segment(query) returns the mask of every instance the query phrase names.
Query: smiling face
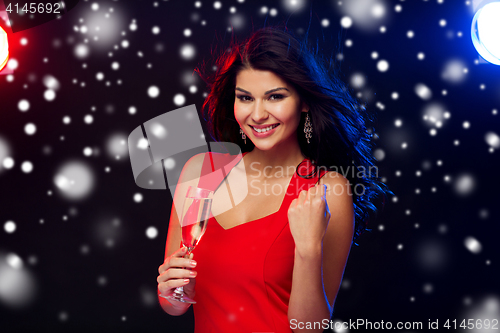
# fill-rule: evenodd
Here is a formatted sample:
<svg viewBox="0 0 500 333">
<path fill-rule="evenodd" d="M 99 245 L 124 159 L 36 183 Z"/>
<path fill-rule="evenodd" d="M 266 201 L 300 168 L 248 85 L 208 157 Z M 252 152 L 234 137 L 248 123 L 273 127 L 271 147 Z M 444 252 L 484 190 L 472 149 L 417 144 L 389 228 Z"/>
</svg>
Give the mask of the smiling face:
<svg viewBox="0 0 500 333">
<path fill-rule="evenodd" d="M 296 135 L 301 113 L 307 111 L 307 105 L 301 102 L 300 97 L 293 87 L 273 72 L 250 69 L 246 69 L 239 72 L 236 77 L 236 95 L 234 106 L 235 118 L 247 136 L 259 150 L 268 150 L 274 147 L 292 144 L 298 145 L 298 140 Z"/>
</svg>

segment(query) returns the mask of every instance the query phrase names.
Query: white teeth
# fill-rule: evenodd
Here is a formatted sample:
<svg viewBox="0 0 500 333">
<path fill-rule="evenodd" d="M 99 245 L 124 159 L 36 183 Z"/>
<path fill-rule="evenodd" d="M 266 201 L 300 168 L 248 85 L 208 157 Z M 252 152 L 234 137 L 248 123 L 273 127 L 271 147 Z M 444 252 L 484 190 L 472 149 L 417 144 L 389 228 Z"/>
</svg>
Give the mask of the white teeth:
<svg viewBox="0 0 500 333">
<path fill-rule="evenodd" d="M 277 125 L 273 125 L 263 129 L 258 129 L 253 127 L 254 130 L 260 133 L 269 131 L 270 130 L 278 126 L 280 124 L 275 124 Z"/>
</svg>

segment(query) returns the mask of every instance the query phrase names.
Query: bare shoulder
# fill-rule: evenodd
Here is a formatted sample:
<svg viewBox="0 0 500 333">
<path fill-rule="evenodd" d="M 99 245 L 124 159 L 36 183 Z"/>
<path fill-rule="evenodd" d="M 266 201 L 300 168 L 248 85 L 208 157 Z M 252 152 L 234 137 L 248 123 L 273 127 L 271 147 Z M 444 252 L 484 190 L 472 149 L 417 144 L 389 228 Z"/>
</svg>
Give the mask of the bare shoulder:
<svg viewBox="0 0 500 333">
<path fill-rule="evenodd" d="M 328 171 L 320 180 L 320 184 L 325 184 L 327 188 L 326 197 L 327 202 L 331 215 L 331 221 L 336 221 L 337 226 L 342 225 L 345 231 L 352 230 L 354 222 L 354 210 L 351 185 L 348 179 L 341 174 L 335 171 Z"/>
<path fill-rule="evenodd" d="M 199 176 L 200 174 L 203 163 L 205 156 L 208 153 L 201 153 L 195 155 L 188 160 L 185 164 L 183 168 L 183 173 L 185 173 L 185 176 Z"/>
<path fill-rule="evenodd" d="M 222 165 L 228 162 L 227 161 L 228 154 L 226 154 L 215 152 L 203 152 L 195 155 L 188 160 L 183 167 L 180 181 L 183 182 L 190 181 L 195 179 L 199 179 L 202 175 L 202 168 L 204 163 L 209 163 L 218 168 Z M 211 159 L 211 161 L 207 161 L 207 159 Z"/>
<path fill-rule="evenodd" d="M 327 171 L 324 175 L 320 180 L 320 184 L 327 184 L 327 194 L 337 189 L 337 193 L 341 195 L 340 190 L 343 189 L 346 195 L 352 195 L 350 188 L 350 183 L 348 179 L 340 173 L 335 171 Z"/>
</svg>

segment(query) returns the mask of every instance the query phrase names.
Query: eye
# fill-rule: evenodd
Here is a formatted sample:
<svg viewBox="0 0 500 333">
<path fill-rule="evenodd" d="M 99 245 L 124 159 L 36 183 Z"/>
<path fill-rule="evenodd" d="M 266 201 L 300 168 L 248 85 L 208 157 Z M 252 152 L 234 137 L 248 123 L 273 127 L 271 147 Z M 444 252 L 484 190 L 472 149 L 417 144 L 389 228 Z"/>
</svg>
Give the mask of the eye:
<svg viewBox="0 0 500 333">
<path fill-rule="evenodd" d="M 236 97 L 243 102 L 247 101 L 251 101 L 253 99 L 250 96 L 246 95 L 237 95 Z"/>
<path fill-rule="evenodd" d="M 283 95 L 279 94 L 274 94 L 270 96 L 269 99 L 270 100 L 279 100 L 283 99 Z"/>
</svg>

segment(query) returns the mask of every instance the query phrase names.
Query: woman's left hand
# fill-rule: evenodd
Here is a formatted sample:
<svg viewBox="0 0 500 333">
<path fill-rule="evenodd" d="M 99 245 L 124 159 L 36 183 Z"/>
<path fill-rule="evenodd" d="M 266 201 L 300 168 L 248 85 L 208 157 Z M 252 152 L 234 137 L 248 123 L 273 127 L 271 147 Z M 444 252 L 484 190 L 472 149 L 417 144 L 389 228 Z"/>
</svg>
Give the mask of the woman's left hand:
<svg viewBox="0 0 500 333">
<path fill-rule="evenodd" d="M 288 210 L 288 217 L 290 230 L 295 242 L 296 251 L 306 254 L 312 249 L 322 244 L 331 215 L 328 206 L 326 198 L 327 185 L 316 185 L 307 190 L 302 190 L 297 198 L 292 201 Z"/>
</svg>

